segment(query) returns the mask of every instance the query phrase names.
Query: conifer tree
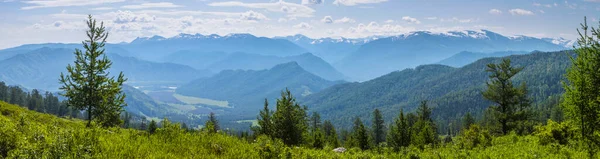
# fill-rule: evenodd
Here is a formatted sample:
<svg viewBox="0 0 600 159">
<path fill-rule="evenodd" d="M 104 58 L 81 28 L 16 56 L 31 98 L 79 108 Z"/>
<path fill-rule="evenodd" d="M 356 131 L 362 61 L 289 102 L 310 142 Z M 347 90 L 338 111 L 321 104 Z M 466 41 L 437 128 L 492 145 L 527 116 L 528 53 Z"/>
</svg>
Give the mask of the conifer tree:
<svg viewBox="0 0 600 159">
<path fill-rule="evenodd" d="M 359 147 L 360 149 L 365 150 L 370 149 L 368 134 L 367 130 L 362 122 L 359 117 L 357 117 L 354 122 L 353 131 L 353 139 L 355 143 L 355 146 Z"/>
<path fill-rule="evenodd" d="M 264 103 L 264 107 L 263 110 L 261 110 L 257 119 L 258 126 L 253 128 L 253 131 L 258 134 L 267 135 L 265 136 L 273 137 L 274 128 L 273 123 L 272 116 L 273 112 L 269 109 L 268 105 L 268 101 L 265 97 Z"/>
<path fill-rule="evenodd" d="M 413 125 L 412 129 L 412 133 L 411 142 L 417 146 L 423 149 L 425 145 L 432 144 L 436 144 L 437 142 L 437 136 L 436 127 L 431 118 L 431 110 L 427 104 L 427 101 L 422 101 L 417 111 L 418 117 L 416 118 L 418 118 L 417 122 Z"/>
<path fill-rule="evenodd" d="M 219 131 L 220 129 L 218 122 L 214 113 L 215 112 L 211 112 L 209 115 L 208 119 L 205 124 L 206 128 L 206 130 L 210 133 L 215 133 Z"/>
<path fill-rule="evenodd" d="M 486 71 L 491 73 L 489 82 L 487 82 L 487 90 L 483 94 L 484 98 L 493 102 L 497 103 L 489 108 L 495 111 L 495 117 L 501 125 L 502 134 L 506 134 L 522 121 L 527 120 L 530 115 L 529 109 L 530 105 L 530 101 L 527 97 L 527 88 L 524 82 L 520 87 L 514 87 L 511 78 L 523 70 L 523 67 L 515 67 L 511 66 L 511 60 L 505 57 L 500 64 L 488 64 Z"/>
<path fill-rule="evenodd" d="M 581 30 L 577 29 L 580 36 L 575 47 L 575 57 L 571 57 L 572 65 L 567 71 L 566 77 L 569 80 L 563 84 L 566 91 L 564 95 L 563 110 L 568 117 L 577 123 L 584 143 L 585 143 L 591 159 L 600 145 L 600 116 L 598 112 L 600 109 L 600 28 L 589 28 L 587 24 L 587 19 L 584 18 L 584 22 L 581 26 Z"/>
<path fill-rule="evenodd" d="M 468 129 L 471 125 L 475 124 L 475 120 L 471 114 L 472 113 L 468 112 L 464 115 L 463 120 L 463 129 Z"/>
<path fill-rule="evenodd" d="M 403 110 L 401 110 L 398 117 L 395 119 L 393 123 L 391 123 L 389 128 L 387 140 L 389 145 L 396 151 L 400 150 L 400 148 L 409 146 L 411 141 L 411 129 L 409 125 L 408 120 L 405 116 Z"/>
<path fill-rule="evenodd" d="M 336 130 L 332 123 L 328 120 L 325 120 L 323 123 L 323 130 L 327 144 L 331 146 L 336 147 L 340 146 L 340 142 L 339 142 Z"/>
<path fill-rule="evenodd" d="M 154 134 L 156 130 L 158 127 L 156 121 L 152 120 L 151 121 L 148 127 L 148 130 L 150 134 Z"/>
<path fill-rule="evenodd" d="M 375 146 L 379 146 L 380 143 L 384 142 L 386 137 L 385 132 L 385 125 L 383 117 L 381 113 L 378 109 L 375 109 L 373 113 L 373 123 L 372 127 L 373 135 L 373 139 Z"/>
<path fill-rule="evenodd" d="M 281 96 L 277 101 L 276 110 L 273 114 L 274 136 L 280 139 L 287 145 L 299 145 L 305 142 L 304 136 L 307 132 L 308 123 L 307 119 L 306 106 L 302 107 L 297 103 L 295 97 L 293 97 L 290 91 L 286 87 L 286 91 L 282 91 Z"/>
<path fill-rule="evenodd" d="M 110 127 L 119 125 L 123 122 L 120 119 L 120 114 L 126 104 L 124 100 L 125 95 L 122 91 L 121 86 L 126 80 L 122 72 L 116 77 L 110 77 L 108 70 L 113 63 L 106 57 L 104 47 L 108 35 L 102 22 L 98 25 L 95 19 L 89 14 L 87 23 L 88 29 L 86 32 L 88 39 L 82 42 L 85 52 L 76 48 L 74 53 L 76 57 L 73 65 L 69 64 L 67 67 L 67 75 L 61 74 L 60 76 L 61 90 L 65 92 L 60 95 L 67 97 L 67 105 L 78 110 L 83 110 L 87 111 L 88 128 L 92 126 L 92 120 L 97 121 L 102 127 Z"/>
</svg>

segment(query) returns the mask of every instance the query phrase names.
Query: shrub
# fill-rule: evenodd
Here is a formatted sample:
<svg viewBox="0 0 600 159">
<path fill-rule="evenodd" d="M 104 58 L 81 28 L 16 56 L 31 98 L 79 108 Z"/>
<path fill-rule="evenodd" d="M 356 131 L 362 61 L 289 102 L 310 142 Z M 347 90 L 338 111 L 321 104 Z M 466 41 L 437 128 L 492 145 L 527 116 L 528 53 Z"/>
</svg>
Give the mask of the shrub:
<svg viewBox="0 0 600 159">
<path fill-rule="evenodd" d="M 569 140 L 569 139 L 574 138 L 576 130 L 576 128 L 570 125 L 574 125 L 572 123 L 567 121 L 560 123 L 555 122 L 551 120 L 548 120 L 547 125 L 543 126 L 536 126 L 534 135 L 539 138 L 539 144 L 544 145 L 550 144 L 551 143 L 555 143 L 563 145 L 568 144 Z"/>
<path fill-rule="evenodd" d="M 464 130 L 460 137 L 459 136 L 460 142 L 460 146 L 463 148 L 471 149 L 480 146 L 486 147 L 491 145 L 492 138 L 488 131 L 486 130 L 481 129 L 478 125 L 473 125 L 468 128 L 468 129 Z"/>
</svg>

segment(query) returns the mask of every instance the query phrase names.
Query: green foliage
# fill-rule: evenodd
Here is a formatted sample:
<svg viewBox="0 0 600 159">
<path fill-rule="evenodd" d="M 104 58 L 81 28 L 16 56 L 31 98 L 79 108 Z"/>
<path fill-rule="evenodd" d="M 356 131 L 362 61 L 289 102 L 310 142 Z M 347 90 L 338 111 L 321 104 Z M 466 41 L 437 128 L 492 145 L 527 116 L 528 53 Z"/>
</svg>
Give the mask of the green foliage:
<svg viewBox="0 0 600 159">
<path fill-rule="evenodd" d="M 575 49 L 576 57 L 570 57 L 573 64 L 567 71 L 566 75 L 568 80 L 564 85 L 566 91 L 563 104 L 564 110 L 570 119 L 574 121 L 579 127 L 580 134 L 590 153 L 595 152 L 600 146 L 600 117 L 598 110 L 600 110 L 600 28 L 593 28 L 589 29 L 587 25 L 587 20 L 583 19 L 585 23 L 581 24 L 582 30 L 577 29 L 580 36 L 577 47 Z"/>
<path fill-rule="evenodd" d="M 480 146 L 484 147 L 491 146 L 492 138 L 488 131 L 481 128 L 480 126 L 476 125 L 471 125 L 466 129 L 464 129 L 459 137 L 459 143 L 462 148 L 471 149 Z"/>
<path fill-rule="evenodd" d="M 542 145 L 552 144 L 552 143 L 564 145 L 568 144 L 570 140 L 575 139 L 575 138 L 577 134 L 576 132 L 578 131 L 576 127 L 572 125 L 576 125 L 570 121 L 558 123 L 551 120 L 548 120 L 546 125 L 544 125 L 536 126 L 536 130 L 534 134 L 535 136 L 539 138 L 538 142 Z"/>
<path fill-rule="evenodd" d="M 411 141 L 411 129 L 408 122 L 408 119 L 404 117 L 404 113 L 402 109 L 399 114 L 398 119 L 397 117 L 391 125 L 390 123 L 387 140 L 388 145 L 393 148 L 394 151 L 398 151 L 403 147 L 407 147 L 410 145 Z"/>
<path fill-rule="evenodd" d="M 360 119 L 361 118 L 357 117 L 354 122 L 352 139 L 353 138 L 354 145 L 362 150 L 365 150 L 370 149 L 369 137 L 366 129 L 363 123 Z"/>
<path fill-rule="evenodd" d="M 264 106 L 263 110 L 261 110 L 257 119 L 258 126 L 252 128 L 255 134 L 260 135 L 265 135 L 270 137 L 274 137 L 274 127 L 272 117 L 273 112 L 269 109 L 268 105 L 268 101 L 266 98 L 264 102 Z"/>
<path fill-rule="evenodd" d="M 463 129 L 469 129 L 470 126 L 474 124 L 475 124 L 475 120 L 471 114 L 472 113 L 467 113 L 463 118 Z"/>
<path fill-rule="evenodd" d="M 156 121 L 152 120 L 151 121 L 149 125 L 148 130 L 148 131 L 150 134 L 154 134 L 156 131 L 158 127 Z"/>
<path fill-rule="evenodd" d="M 338 147 L 340 146 L 340 142 L 339 142 L 337 133 L 335 128 L 332 123 L 328 120 L 325 120 L 323 124 L 323 132 L 325 136 L 325 141 L 326 139 L 327 146 L 332 147 Z"/>
<path fill-rule="evenodd" d="M 281 97 L 277 101 L 277 109 L 273 114 L 274 136 L 280 139 L 287 145 L 300 145 L 305 141 L 304 136 L 307 131 L 308 123 L 307 119 L 306 106 L 302 107 L 297 103 L 295 97 L 293 97 L 290 91 L 287 89 L 281 92 Z"/>
<path fill-rule="evenodd" d="M 216 118 L 215 114 L 212 111 L 209 115 L 208 119 L 205 124 L 205 129 L 210 133 L 215 133 L 219 131 L 220 129 L 218 121 Z"/>
<path fill-rule="evenodd" d="M 412 127 L 411 135 L 412 135 L 411 139 L 411 143 L 418 147 L 422 149 L 427 145 L 433 144 L 434 146 L 439 141 L 436 130 L 436 127 L 431 118 L 431 110 L 427 104 L 427 101 L 422 101 L 417 111 L 418 117 L 417 121 Z"/>
<path fill-rule="evenodd" d="M 87 22 L 88 30 L 86 32 L 89 39 L 82 42 L 85 49 L 85 53 L 78 49 L 74 53 L 76 57 L 74 65 L 69 64 L 67 67 L 68 75 L 60 74 L 60 83 L 64 85 L 60 89 L 65 92 L 62 95 L 68 98 L 67 101 L 68 106 L 81 110 L 86 110 L 88 115 L 88 122 L 87 127 L 91 126 L 92 119 L 96 120 L 101 126 L 106 127 L 121 125 L 120 114 L 126 104 L 124 101 L 125 96 L 121 90 L 121 86 L 126 80 L 122 72 L 118 76 L 116 80 L 112 77 L 109 77 L 107 70 L 111 67 L 112 63 L 106 56 L 103 49 L 108 35 L 102 21 L 99 27 L 96 25 L 96 21 L 90 14 Z"/>
<path fill-rule="evenodd" d="M 530 115 L 529 109 L 530 105 L 530 101 L 527 96 L 527 86 L 523 82 L 520 87 L 514 87 L 511 78 L 523 70 L 523 67 L 515 67 L 511 66 L 511 59 L 506 58 L 499 64 L 488 64 L 486 71 L 491 73 L 489 82 L 487 82 L 487 90 L 483 94 L 484 98 L 497 104 L 492 106 L 489 108 L 495 111 L 496 119 L 500 122 L 502 133 L 506 134 L 513 129 L 521 122 L 528 119 Z"/>
<path fill-rule="evenodd" d="M 378 146 L 385 141 L 386 137 L 385 133 L 385 123 L 382 115 L 379 109 L 375 109 L 373 113 L 373 119 L 372 128 L 373 136 L 372 136 L 374 143 L 375 146 Z"/>
</svg>

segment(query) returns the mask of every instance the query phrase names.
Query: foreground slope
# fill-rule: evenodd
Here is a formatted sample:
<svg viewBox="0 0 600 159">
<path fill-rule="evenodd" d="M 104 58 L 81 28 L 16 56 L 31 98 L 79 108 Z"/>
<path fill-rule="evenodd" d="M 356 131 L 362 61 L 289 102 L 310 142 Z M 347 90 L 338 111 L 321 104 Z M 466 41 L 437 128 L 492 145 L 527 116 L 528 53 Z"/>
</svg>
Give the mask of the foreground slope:
<svg viewBox="0 0 600 159">
<path fill-rule="evenodd" d="M 361 151 L 357 149 L 351 149 L 344 153 L 335 153 L 328 148 L 321 150 L 302 147 L 285 147 L 281 141 L 273 141 L 267 138 L 260 138 L 250 142 L 220 133 L 210 134 L 203 132 L 187 132 L 181 129 L 178 124 L 167 122 L 161 123 L 162 127 L 153 134 L 138 130 L 117 128 L 104 129 L 96 128 L 85 128 L 85 122 L 75 119 L 66 119 L 27 110 L 23 108 L 0 101 L 0 144 L 0 158 L 259 158 L 267 156 L 299 158 L 413 158 L 417 157 L 426 158 L 584 158 L 586 154 L 571 147 L 559 145 L 539 145 L 537 137 L 529 136 L 520 137 L 512 135 L 494 138 L 491 146 L 483 148 L 467 149 L 460 148 L 459 144 L 445 144 L 437 148 L 427 148 L 423 150 L 414 147 L 410 147 L 399 153 L 394 153 L 384 148 L 385 153 L 374 151 Z"/>
<path fill-rule="evenodd" d="M 485 87 L 485 83 L 488 79 L 488 74 L 485 70 L 488 63 L 500 63 L 501 58 L 485 58 L 460 68 L 456 68 L 440 65 L 425 65 L 412 69 L 406 69 L 402 71 L 397 71 L 372 80 L 360 83 L 349 83 L 337 85 L 306 97 L 300 100 L 311 109 L 321 113 L 324 118 L 332 120 L 332 122 L 349 126 L 348 121 L 357 116 L 370 119 L 370 115 L 375 108 L 381 109 L 387 119 L 395 117 L 399 110 L 411 111 L 416 108 L 421 100 L 430 100 L 434 108 L 434 118 L 447 119 L 447 117 L 455 117 L 467 112 L 480 113 L 491 104 L 480 96 Z M 537 103 L 546 100 L 563 92 L 561 82 L 562 77 L 570 63 L 566 52 L 538 52 L 530 54 L 509 56 L 513 65 L 526 67 L 523 71 L 515 76 L 516 83 L 526 82 L 529 89 L 529 95 Z"/>
</svg>

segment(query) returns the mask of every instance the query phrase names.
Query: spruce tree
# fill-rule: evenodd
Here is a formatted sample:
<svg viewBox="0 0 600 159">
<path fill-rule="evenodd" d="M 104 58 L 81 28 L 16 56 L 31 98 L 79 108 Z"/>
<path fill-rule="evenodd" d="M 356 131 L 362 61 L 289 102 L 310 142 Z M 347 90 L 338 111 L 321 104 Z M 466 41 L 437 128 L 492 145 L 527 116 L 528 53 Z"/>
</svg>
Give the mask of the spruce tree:
<svg viewBox="0 0 600 159">
<path fill-rule="evenodd" d="M 520 87 L 514 87 L 511 78 L 523 70 L 523 67 L 515 67 L 511 66 L 511 60 L 505 57 L 500 64 L 488 64 L 486 71 L 491 73 L 489 82 L 487 82 L 487 89 L 483 94 L 484 98 L 493 102 L 497 103 L 489 108 L 495 111 L 495 117 L 501 125 L 502 134 L 506 134 L 521 122 L 528 119 L 530 115 L 529 109 L 530 105 L 530 101 L 527 96 L 527 88 L 524 82 Z"/>
<path fill-rule="evenodd" d="M 373 135 L 373 139 L 375 146 L 379 146 L 380 143 L 385 142 L 386 135 L 385 134 L 385 125 L 383 117 L 381 113 L 378 109 L 375 109 L 373 113 L 373 123 L 372 127 Z"/>
<path fill-rule="evenodd" d="M 78 110 L 83 110 L 87 111 L 88 128 L 92 126 L 92 120 L 97 121 L 102 127 L 110 127 L 119 125 L 123 122 L 120 119 L 120 114 L 126 104 L 124 100 L 125 96 L 121 87 L 126 80 L 122 72 L 116 77 L 110 77 L 108 70 L 113 63 L 106 57 L 104 47 L 108 35 L 102 21 L 99 26 L 94 18 L 89 14 L 87 23 L 88 29 L 86 32 L 88 39 L 82 42 L 85 52 L 76 48 L 74 53 L 76 57 L 73 65 L 69 64 L 67 67 L 67 75 L 61 74 L 60 76 L 61 90 L 65 92 L 60 95 L 67 97 L 67 105 Z"/>
<path fill-rule="evenodd" d="M 304 136 L 307 132 L 308 123 L 307 119 L 306 106 L 301 106 L 296 102 L 296 98 L 292 96 L 291 92 L 287 89 L 284 91 L 282 91 L 281 96 L 277 101 L 276 110 L 273 114 L 274 136 L 280 139 L 287 145 L 299 145 L 305 142 Z"/>
<path fill-rule="evenodd" d="M 568 81 L 564 82 L 564 86 L 566 93 L 564 94 L 563 109 L 566 115 L 578 125 L 581 136 L 586 146 L 591 158 L 600 145 L 600 137 L 597 135 L 600 134 L 600 115 L 597 110 L 600 110 L 600 28 L 589 28 L 585 18 L 584 23 L 580 25 L 582 30 L 577 30 L 580 36 L 575 47 L 575 57 L 571 57 L 572 65 L 567 71 L 566 77 Z"/>
<path fill-rule="evenodd" d="M 323 132 L 328 145 L 331 146 L 336 147 L 340 146 L 340 145 L 335 127 L 333 125 L 329 120 L 325 120 L 323 123 Z"/>
<path fill-rule="evenodd" d="M 206 130 L 210 133 L 215 133 L 219 131 L 220 129 L 218 122 L 214 113 L 212 111 L 209 115 L 208 119 L 205 124 Z"/>
<path fill-rule="evenodd" d="M 468 112 L 464 115 L 463 120 L 463 129 L 468 129 L 471 125 L 475 124 L 475 120 L 471 114 L 472 113 Z"/>
<path fill-rule="evenodd" d="M 409 146 L 411 141 L 411 129 L 408 123 L 408 119 L 405 116 L 403 110 L 401 110 L 398 117 L 395 119 L 393 123 L 391 123 L 389 128 L 387 140 L 388 141 L 388 145 L 393 148 L 394 152 L 400 150 L 400 148 Z"/>
<path fill-rule="evenodd" d="M 355 146 L 359 147 L 360 149 L 365 150 L 370 149 L 368 134 L 367 130 L 362 122 L 359 117 L 357 117 L 354 122 L 353 131 L 353 139 L 355 143 Z"/>
<path fill-rule="evenodd" d="M 268 137 L 273 137 L 274 128 L 273 123 L 272 116 L 273 112 L 269 109 L 267 99 L 265 98 L 264 102 L 264 106 L 263 110 L 261 110 L 258 117 L 257 118 L 258 127 L 254 127 L 253 130 L 256 134 L 270 136 Z"/>
<path fill-rule="evenodd" d="M 418 117 L 416 118 L 418 118 L 417 122 L 413 125 L 412 129 L 412 133 L 411 142 L 417 146 L 423 149 L 425 145 L 434 144 L 434 146 L 437 142 L 437 134 L 436 127 L 431 118 L 431 110 L 427 104 L 427 101 L 422 101 L 417 111 Z"/>
<path fill-rule="evenodd" d="M 152 120 L 151 121 L 148 127 L 148 131 L 150 134 L 154 134 L 155 133 L 157 128 L 158 128 L 156 121 Z"/>
</svg>

